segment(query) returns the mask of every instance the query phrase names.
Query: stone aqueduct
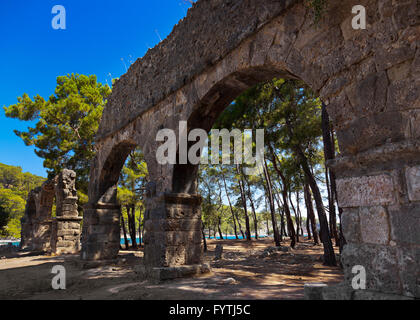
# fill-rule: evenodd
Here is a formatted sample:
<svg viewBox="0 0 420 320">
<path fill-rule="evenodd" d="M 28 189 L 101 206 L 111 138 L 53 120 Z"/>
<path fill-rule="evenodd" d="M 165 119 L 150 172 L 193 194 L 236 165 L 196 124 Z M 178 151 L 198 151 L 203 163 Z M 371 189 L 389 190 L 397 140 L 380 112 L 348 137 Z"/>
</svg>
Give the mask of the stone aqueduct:
<svg viewBox="0 0 420 320">
<path fill-rule="evenodd" d="M 43 183 L 42 186 L 31 191 L 28 196 L 24 217 L 22 219 L 21 239 L 20 248 L 35 251 L 39 251 L 50 252 L 56 254 L 65 254 L 76 253 L 80 251 L 80 222 L 82 219 L 79 215 L 77 201 L 78 200 L 75 186 L 76 176 L 76 172 L 65 169 L 54 178 Z M 55 217 L 51 216 L 55 200 L 56 213 Z"/>
<path fill-rule="evenodd" d="M 144 153 L 150 176 L 147 194 L 145 232 L 145 270 L 164 274 L 174 270 L 190 270 L 201 265 L 200 197 L 196 192 L 197 167 L 192 165 L 158 165 L 155 156 L 159 145 L 155 140 L 158 129 L 166 128 L 177 130 L 179 121 L 188 121 L 188 129 L 201 128 L 209 130 L 217 117 L 240 93 L 258 83 L 277 77 L 302 79 L 316 91 L 325 103 L 338 135 L 341 156 L 330 165 L 336 172 L 340 205 L 343 209 L 343 228 L 347 242 L 342 257 L 345 273 L 345 285 L 350 286 L 353 265 L 363 265 L 367 272 L 367 287 L 369 291 L 419 297 L 420 217 L 420 2 L 415 0 L 331 0 L 328 9 L 318 26 L 313 26 L 313 12 L 298 0 L 199 0 L 167 38 L 131 66 L 128 72 L 117 81 L 104 112 L 97 138 L 98 153 L 92 163 L 89 188 L 89 204 L 85 207 L 81 258 L 87 260 L 114 259 L 118 253 L 120 237 L 120 208 L 116 200 L 116 187 L 121 169 L 130 151 L 138 145 Z M 352 7 L 358 4 L 365 6 L 367 13 L 367 30 L 355 30 L 351 28 Z"/>
</svg>

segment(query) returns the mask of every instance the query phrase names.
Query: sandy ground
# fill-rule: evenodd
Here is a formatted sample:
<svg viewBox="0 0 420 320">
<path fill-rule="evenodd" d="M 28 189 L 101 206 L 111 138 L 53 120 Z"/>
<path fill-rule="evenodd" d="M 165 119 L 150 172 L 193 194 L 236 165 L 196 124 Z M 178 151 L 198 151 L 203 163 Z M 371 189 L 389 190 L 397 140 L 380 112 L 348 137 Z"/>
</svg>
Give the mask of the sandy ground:
<svg viewBox="0 0 420 320">
<path fill-rule="evenodd" d="M 57 257 L 24 253 L 13 254 L 0 259 L 0 299 L 132 299 L 136 300 L 159 299 L 186 299 L 190 300 L 213 299 L 302 299 L 304 282 L 321 282 L 329 284 L 340 282 L 342 278 L 342 271 L 337 267 L 323 267 L 320 257 L 323 251 L 322 246 L 315 246 L 309 242 L 298 243 L 295 249 L 288 252 L 276 252 L 268 256 L 263 256 L 264 249 L 274 245 L 271 239 L 265 239 L 248 243 L 242 240 L 208 240 L 209 251 L 205 254 L 205 261 L 211 264 L 212 272 L 199 276 L 156 283 L 142 279 L 135 271 L 135 266 L 142 263 L 143 251 L 121 251 L 116 264 L 97 267 L 92 269 L 83 269 L 77 256 L 65 256 Z M 51 281 L 54 276 L 51 272 L 52 267 L 58 264 L 66 267 L 66 290 L 52 290 Z M 217 243 L 223 244 L 223 259 L 214 261 L 214 250 Z"/>
</svg>

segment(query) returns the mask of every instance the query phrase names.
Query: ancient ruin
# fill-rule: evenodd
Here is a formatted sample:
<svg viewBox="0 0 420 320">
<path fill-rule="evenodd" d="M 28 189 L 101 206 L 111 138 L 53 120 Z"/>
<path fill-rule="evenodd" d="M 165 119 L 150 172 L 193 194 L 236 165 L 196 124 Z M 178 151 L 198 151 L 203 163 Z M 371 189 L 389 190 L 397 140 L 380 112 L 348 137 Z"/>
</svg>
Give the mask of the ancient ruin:
<svg viewBox="0 0 420 320">
<path fill-rule="evenodd" d="M 51 180 L 46 181 L 42 186 L 35 189 L 29 193 L 24 217 L 22 219 L 21 248 L 33 251 L 39 251 L 60 254 L 66 254 L 77 253 L 80 249 L 80 223 L 82 219 L 79 215 L 77 208 L 77 194 L 75 186 L 75 181 L 76 175 L 74 171 L 64 169 L 61 173 Z M 56 207 L 56 216 L 52 217 L 54 198 Z"/>
<path fill-rule="evenodd" d="M 343 227 L 347 242 L 342 257 L 346 281 L 340 290 L 323 290 L 323 298 L 354 298 L 351 284 L 353 265 L 365 266 L 367 275 L 367 292 L 373 295 L 388 294 L 420 298 L 419 267 L 420 249 L 420 3 L 415 0 L 400 1 L 384 0 L 332 0 L 318 25 L 314 25 L 313 11 L 298 0 L 254 0 L 242 1 L 220 0 L 199 0 L 168 37 L 131 66 L 128 72 L 117 81 L 104 112 L 97 138 L 97 153 L 91 167 L 89 190 L 89 203 L 84 212 L 82 258 L 88 260 L 103 260 L 116 258 L 119 250 L 119 224 L 120 208 L 116 199 L 116 187 L 121 169 L 130 151 L 138 145 L 144 153 L 152 182 L 148 185 L 146 223 L 145 267 L 156 274 L 176 277 L 181 269 L 196 270 L 201 263 L 200 216 L 200 197 L 196 191 L 196 165 L 158 165 L 155 153 L 159 145 L 155 138 L 158 129 L 167 128 L 177 131 L 179 121 L 188 121 L 189 130 L 196 128 L 210 129 L 218 116 L 240 93 L 258 83 L 277 77 L 301 79 L 314 89 L 325 103 L 338 135 L 341 157 L 329 164 L 338 178 L 339 203 L 343 210 Z M 352 7 L 357 4 L 365 6 L 367 13 L 367 30 L 353 30 L 352 25 Z M 45 208 L 39 208 L 36 212 L 43 217 Z M 49 193 L 45 185 L 43 192 Z"/>
</svg>

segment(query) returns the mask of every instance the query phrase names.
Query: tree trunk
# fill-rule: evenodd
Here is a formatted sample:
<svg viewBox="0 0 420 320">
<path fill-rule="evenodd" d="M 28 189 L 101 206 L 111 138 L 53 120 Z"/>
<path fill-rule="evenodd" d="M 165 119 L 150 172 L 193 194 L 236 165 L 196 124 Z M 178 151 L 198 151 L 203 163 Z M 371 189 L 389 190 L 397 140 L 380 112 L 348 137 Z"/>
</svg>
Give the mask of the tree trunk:
<svg viewBox="0 0 420 320">
<path fill-rule="evenodd" d="M 237 173 L 239 177 L 238 178 L 239 185 L 240 189 L 242 203 L 244 210 L 245 217 L 246 231 L 246 237 L 247 241 L 251 241 L 251 237 L 250 228 L 249 218 L 247 208 L 246 200 L 243 182 L 242 178 L 242 174 L 239 167 L 239 164 L 237 164 L 236 167 Z"/>
<path fill-rule="evenodd" d="M 138 222 L 139 222 L 138 230 L 139 238 L 139 245 L 141 248 L 143 240 L 142 231 L 141 224 L 142 226 L 142 214 L 140 210 L 139 218 Z"/>
<path fill-rule="evenodd" d="M 285 233 L 284 216 L 284 210 L 280 204 L 280 202 L 278 198 L 278 193 L 274 198 L 277 204 L 278 208 L 281 213 L 280 214 L 280 220 L 280 239 L 281 243 L 283 240 L 283 236 L 287 236 Z"/>
<path fill-rule="evenodd" d="M 244 174 L 244 179 L 247 185 L 247 195 L 249 200 L 250 200 L 253 217 L 254 222 L 254 226 L 255 238 L 257 241 L 258 237 L 258 222 L 255 207 L 253 199 L 252 200 L 250 185 L 245 175 Z"/>
<path fill-rule="evenodd" d="M 217 226 L 220 239 L 223 240 L 224 238 L 222 234 L 221 227 L 221 218 L 219 215 L 218 220 L 218 226 Z"/>
<path fill-rule="evenodd" d="M 207 252 L 207 244 L 204 229 L 205 231 L 205 227 L 203 221 L 202 224 L 202 229 L 201 227 L 202 234 L 203 244 L 203 248 L 204 252 Z"/>
<path fill-rule="evenodd" d="M 336 215 L 335 204 L 335 197 L 336 193 L 332 191 L 332 184 L 336 185 L 335 184 L 335 179 L 334 175 L 327 165 L 327 161 L 334 159 L 334 150 L 333 146 L 334 142 L 332 138 L 328 113 L 327 113 L 325 104 L 322 102 L 322 127 L 324 147 L 324 153 L 325 165 L 327 184 L 329 199 L 329 206 L 330 234 L 335 240 L 336 245 L 339 246 L 340 244 L 340 240 L 337 231 Z M 330 183 L 331 181 L 331 188 L 329 187 Z"/>
<path fill-rule="evenodd" d="M 312 237 L 310 229 L 310 220 L 308 215 L 306 219 L 306 223 L 307 237 L 309 241 L 310 239 L 311 241 Z"/>
<path fill-rule="evenodd" d="M 279 235 L 277 223 L 275 213 L 275 209 L 273 196 L 272 189 L 271 179 L 268 170 L 267 162 L 264 159 L 264 175 L 266 182 L 267 187 L 266 189 L 268 193 L 268 198 L 269 202 L 272 221 L 274 239 L 276 246 L 280 246 L 280 235 Z"/>
<path fill-rule="evenodd" d="M 300 233 L 302 237 L 304 236 L 303 231 L 302 220 L 302 216 L 300 208 L 300 194 L 299 190 L 296 190 L 296 194 L 297 212 L 299 220 L 299 223 Z"/>
<path fill-rule="evenodd" d="M 127 210 L 128 222 L 130 236 L 132 243 L 132 247 L 133 249 L 137 249 L 136 233 L 135 218 L 135 206 L 133 205 L 129 206 L 126 206 Z"/>
<path fill-rule="evenodd" d="M 270 220 L 266 219 L 266 223 L 267 233 L 267 237 L 268 237 L 270 233 L 269 230 L 269 221 Z"/>
<path fill-rule="evenodd" d="M 316 205 L 320 227 L 320 237 L 323 244 L 324 250 L 324 265 L 336 266 L 337 264 L 333 247 L 331 239 L 329 235 L 328 223 L 325 212 L 321 194 L 316 182 L 315 177 L 313 176 L 309 166 L 308 161 L 304 153 L 299 145 L 293 145 L 294 150 L 307 179 L 312 190 Z M 292 127 L 288 118 L 286 116 L 286 124 L 289 131 L 290 137 L 293 137 Z"/>
<path fill-rule="evenodd" d="M 293 204 L 291 197 L 291 192 L 289 192 L 289 198 L 290 204 L 294 213 L 296 224 L 296 242 L 299 242 L 299 219 L 297 213 L 297 212 Z"/>
<path fill-rule="evenodd" d="M 280 177 L 283 183 L 282 198 L 283 196 L 283 206 L 285 213 L 287 221 L 288 230 L 288 234 L 291 240 L 291 242 L 290 247 L 294 248 L 296 241 L 296 235 L 295 231 L 291 217 L 290 209 L 288 205 L 287 197 L 288 191 L 288 185 L 287 181 L 285 177 L 277 165 L 278 158 L 270 144 L 270 150 L 272 157 L 274 168 Z"/>
<path fill-rule="evenodd" d="M 129 247 L 129 243 L 128 242 L 126 228 L 125 223 L 122 213 L 121 216 L 121 226 L 123 230 L 124 240 L 125 244 L 125 248 L 127 251 Z"/>
<path fill-rule="evenodd" d="M 336 180 L 334 172 L 331 169 L 330 171 L 331 191 L 334 196 L 335 201 L 336 201 L 339 213 L 340 224 L 339 231 L 339 240 L 340 238 L 339 244 L 340 242 L 339 249 L 340 253 L 342 253 L 343 248 L 346 243 L 346 240 L 343 233 L 341 219 L 343 211 L 343 209 L 339 206 L 338 201 L 337 191 L 336 184 Z M 331 128 L 332 148 L 332 152 L 333 160 L 335 157 L 335 145 L 334 132 L 332 126 Z"/>
<path fill-rule="evenodd" d="M 316 224 L 315 216 L 313 207 L 312 198 L 310 191 L 309 184 L 305 183 L 304 189 L 305 201 L 307 209 L 307 221 L 308 230 L 309 230 L 309 223 L 311 226 L 312 232 L 315 244 L 319 244 L 318 235 Z M 308 231 L 308 235 L 309 235 L 309 231 Z"/>
<path fill-rule="evenodd" d="M 226 181 L 225 177 L 223 172 L 222 171 L 222 176 L 224 184 L 225 191 L 228 201 L 232 217 L 234 226 L 234 231 L 236 239 L 238 239 L 237 229 L 235 217 L 231 202 L 230 197 L 228 193 Z"/>
</svg>

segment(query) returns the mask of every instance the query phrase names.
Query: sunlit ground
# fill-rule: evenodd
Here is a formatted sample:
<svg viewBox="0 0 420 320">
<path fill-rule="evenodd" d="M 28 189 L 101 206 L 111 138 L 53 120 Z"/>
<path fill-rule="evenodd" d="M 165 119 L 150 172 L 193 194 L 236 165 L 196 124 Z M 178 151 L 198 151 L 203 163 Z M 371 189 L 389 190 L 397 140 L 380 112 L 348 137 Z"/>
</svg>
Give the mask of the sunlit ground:
<svg viewBox="0 0 420 320">
<path fill-rule="evenodd" d="M 341 268 L 323 266 L 321 259 L 323 250 L 321 245 L 316 246 L 307 241 L 298 243 L 295 249 L 287 252 L 276 251 L 273 255 L 263 256 L 264 249 L 273 245 L 272 239 L 264 239 L 248 243 L 243 240 L 208 240 L 209 249 L 205 256 L 205 261 L 211 264 L 212 269 L 211 273 L 191 278 L 172 280 L 157 284 L 139 277 L 134 268 L 140 264 L 143 257 L 143 251 L 121 251 L 117 263 L 89 269 L 85 269 L 77 256 L 54 257 L 48 256 L 32 256 L 21 252 L 17 256 L 0 259 L 0 299 L 197 299 L 303 299 L 303 285 L 309 282 L 322 282 L 328 284 L 340 282 L 342 278 Z M 50 285 L 52 280 L 51 267 L 58 264 L 64 265 L 66 269 L 66 290 L 53 290 Z M 214 261 L 214 250 L 217 243 L 223 244 L 223 259 Z M 285 241 L 283 245 L 288 246 L 289 242 Z"/>
</svg>

